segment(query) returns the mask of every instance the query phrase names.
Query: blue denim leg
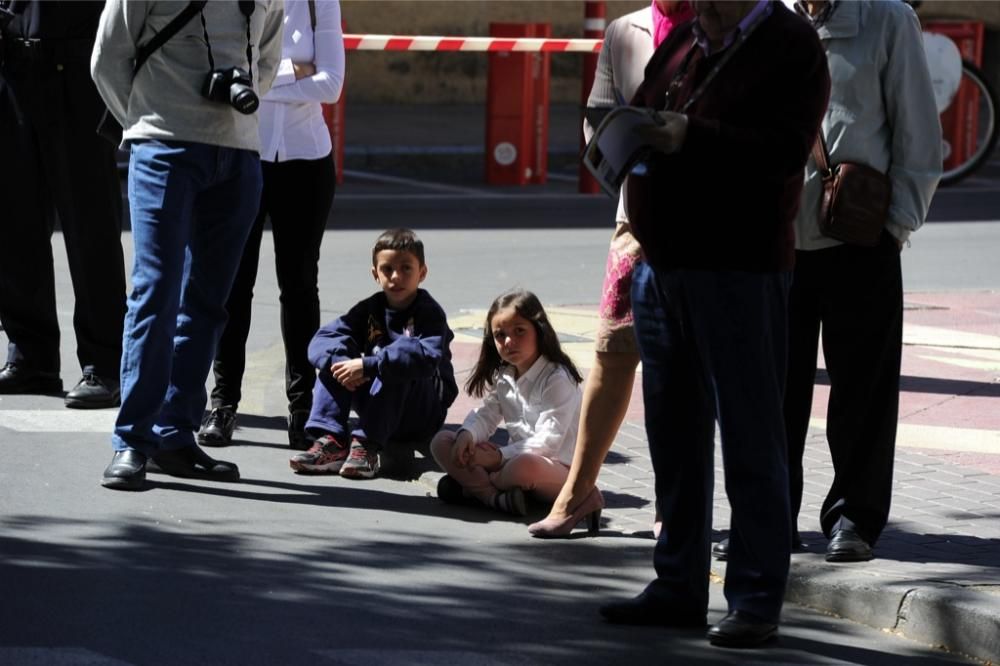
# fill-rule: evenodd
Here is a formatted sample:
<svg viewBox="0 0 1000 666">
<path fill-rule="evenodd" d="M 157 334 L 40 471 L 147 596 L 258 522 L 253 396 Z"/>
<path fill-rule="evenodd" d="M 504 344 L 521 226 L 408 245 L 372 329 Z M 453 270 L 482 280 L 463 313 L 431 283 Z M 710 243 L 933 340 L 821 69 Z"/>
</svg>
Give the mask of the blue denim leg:
<svg viewBox="0 0 1000 666">
<path fill-rule="evenodd" d="M 430 439 L 443 425 L 445 413 L 440 398 L 438 382 L 432 379 L 419 379 L 414 381 L 381 383 L 377 390 L 371 390 L 356 397 L 354 407 L 359 416 L 359 427 L 352 433 L 353 437 L 369 442 L 377 450 L 392 440 L 413 440 Z"/>
<path fill-rule="evenodd" d="M 658 577 L 645 590 L 664 605 L 680 612 L 703 613 L 708 609 L 709 555 L 714 477 L 714 411 L 704 371 L 696 362 L 695 340 L 690 337 L 683 310 L 686 306 L 673 273 L 657 273 L 643 261 L 634 270 L 631 295 L 636 333 L 640 351 L 646 428 L 655 479 L 656 496 L 663 520 L 661 533 L 654 551 L 654 566 Z"/>
<path fill-rule="evenodd" d="M 352 392 L 344 388 L 327 370 L 319 373 L 313 392 L 313 406 L 305 428 L 334 435 L 342 443 L 347 443 L 348 421 L 351 408 L 359 415 L 359 426 L 350 433 L 352 437 L 368 442 L 376 450 L 394 439 L 429 439 L 444 423 L 445 410 L 440 400 L 438 383 L 430 379 L 394 383 L 370 382 Z"/>
<path fill-rule="evenodd" d="M 664 527 L 653 554 L 658 577 L 649 587 L 649 592 L 669 601 L 692 604 L 703 610 L 706 603 L 713 472 L 713 420 L 719 423 L 727 492 L 732 510 L 730 550 L 725 591 L 730 607 L 776 622 L 780 613 L 789 564 L 790 534 L 786 447 L 781 409 L 785 369 L 788 275 L 686 270 L 662 271 L 651 269 L 638 275 L 633 288 L 633 305 L 643 365 L 643 384 L 647 429 Z"/>
<path fill-rule="evenodd" d="M 121 376 L 122 403 L 111 442 L 117 451 L 132 447 L 148 454 L 192 445 L 206 400 L 205 384 L 219 333 L 226 320 L 224 305 L 247 237 L 258 207 L 261 182 L 259 160 L 253 152 L 194 143 L 146 141 L 133 144 L 129 172 L 129 195 L 134 247 L 132 286 L 125 322 Z"/>
<path fill-rule="evenodd" d="M 355 392 L 349 391 L 335 379 L 329 369 L 324 369 L 318 373 L 317 380 L 313 389 L 313 403 L 305 429 L 315 434 L 333 434 L 338 441 L 345 445 L 349 444 L 348 429 L 348 424 L 351 407 Z M 369 388 L 370 384 L 357 389 L 363 391 Z"/>
<path fill-rule="evenodd" d="M 787 360 L 787 297 L 791 279 L 790 273 L 754 273 L 711 271 L 684 271 L 683 275 L 685 296 L 691 307 L 691 335 L 698 341 L 699 361 L 710 377 L 722 450 L 726 490 L 731 509 L 729 551 L 724 591 L 731 611 L 742 610 L 768 621 L 778 622 L 788 574 L 791 543 L 791 525 L 783 399 Z"/>
</svg>

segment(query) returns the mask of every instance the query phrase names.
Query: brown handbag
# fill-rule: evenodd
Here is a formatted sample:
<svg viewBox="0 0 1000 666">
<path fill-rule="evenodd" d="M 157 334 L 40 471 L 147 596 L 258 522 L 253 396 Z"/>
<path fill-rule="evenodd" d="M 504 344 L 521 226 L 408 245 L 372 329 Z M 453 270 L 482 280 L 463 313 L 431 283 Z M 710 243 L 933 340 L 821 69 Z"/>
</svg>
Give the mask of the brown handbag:
<svg viewBox="0 0 1000 666">
<path fill-rule="evenodd" d="M 823 190 L 819 210 L 819 229 L 825 236 L 850 244 L 871 247 L 878 245 L 881 234 L 887 220 L 891 197 L 891 182 L 885 174 L 867 165 L 854 162 L 842 162 L 831 167 L 829 163 L 829 154 L 821 132 L 813 146 L 812 154 L 821 173 Z"/>
</svg>

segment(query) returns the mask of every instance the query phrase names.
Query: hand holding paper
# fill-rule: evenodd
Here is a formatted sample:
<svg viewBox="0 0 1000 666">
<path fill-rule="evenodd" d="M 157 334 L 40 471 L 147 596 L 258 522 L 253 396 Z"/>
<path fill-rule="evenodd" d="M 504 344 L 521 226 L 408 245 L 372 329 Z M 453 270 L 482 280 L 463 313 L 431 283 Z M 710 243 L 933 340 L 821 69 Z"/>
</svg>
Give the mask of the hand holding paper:
<svg viewBox="0 0 1000 666">
<path fill-rule="evenodd" d="M 633 129 L 645 143 L 657 151 L 666 154 L 671 154 L 678 151 L 684 143 L 689 118 L 684 114 L 668 111 L 658 111 L 655 116 L 658 122 L 656 125 L 639 125 Z"/>
</svg>

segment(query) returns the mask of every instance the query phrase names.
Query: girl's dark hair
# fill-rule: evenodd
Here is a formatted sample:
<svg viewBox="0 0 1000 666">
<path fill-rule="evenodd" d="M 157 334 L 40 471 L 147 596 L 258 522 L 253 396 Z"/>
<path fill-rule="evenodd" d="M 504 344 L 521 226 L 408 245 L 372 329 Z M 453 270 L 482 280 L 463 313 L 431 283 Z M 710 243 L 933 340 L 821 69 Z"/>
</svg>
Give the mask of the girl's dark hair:
<svg viewBox="0 0 1000 666">
<path fill-rule="evenodd" d="M 513 308 L 518 315 L 532 323 L 537 336 L 537 344 L 540 354 L 552 362 L 562 365 L 578 384 L 582 381 L 582 377 L 572 360 L 561 348 L 558 338 L 538 298 L 531 292 L 517 288 L 500 295 L 492 304 L 487 312 L 483 335 L 483 340 L 478 361 L 465 385 L 466 392 L 475 397 L 482 397 L 490 386 L 494 386 L 499 369 L 505 364 L 497 351 L 492 330 L 492 320 L 496 313 L 504 309 Z"/>
</svg>

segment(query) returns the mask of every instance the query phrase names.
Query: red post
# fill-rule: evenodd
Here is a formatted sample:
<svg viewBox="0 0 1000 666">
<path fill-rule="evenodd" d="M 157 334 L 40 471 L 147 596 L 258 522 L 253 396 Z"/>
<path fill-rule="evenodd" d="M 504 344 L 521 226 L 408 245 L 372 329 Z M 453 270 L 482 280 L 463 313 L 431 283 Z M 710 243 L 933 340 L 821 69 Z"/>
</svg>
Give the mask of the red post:
<svg viewBox="0 0 1000 666">
<path fill-rule="evenodd" d="M 322 113 L 328 129 L 333 147 L 337 184 L 342 184 L 344 177 L 343 171 L 344 164 L 345 108 L 346 86 L 346 80 L 339 99 L 335 104 L 322 104 Z M 342 32 L 346 32 L 346 23 L 342 21 Z"/>
<path fill-rule="evenodd" d="M 583 28 L 583 38 L 603 39 L 606 22 L 606 3 L 602 0 L 586 0 L 584 4 L 585 14 Z M 586 107 L 587 100 L 594 81 L 598 58 L 598 54 L 585 54 L 583 58 L 580 128 L 582 128 L 583 122 L 582 110 Z M 579 193 L 600 193 L 600 187 L 586 168 L 581 164 L 579 168 Z M 580 144 L 582 149 L 585 144 L 581 130 Z"/>
<path fill-rule="evenodd" d="M 547 180 L 550 90 L 550 64 L 551 56 L 547 51 L 532 54 L 533 103 L 532 118 L 532 134 L 533 145 L 530 182 L 534 184 L 544 184 Z M 534 36 L 541 38 L 551 37 L 551 25 L 543 23 L 534 24 Z"/>
<path fill-rule="evenodd" d="M 487 116 L 486 121 L 486 182 L 490 184 L 509 185 L 522 185 L 545 182 L 547 174 L 549 75 L 549 54 L 504 51 L 488 54 Z M 491 37 L 536 37 L 550 35 L 550 26 L 545 24 L 490 23 Z"/>
</svg>

